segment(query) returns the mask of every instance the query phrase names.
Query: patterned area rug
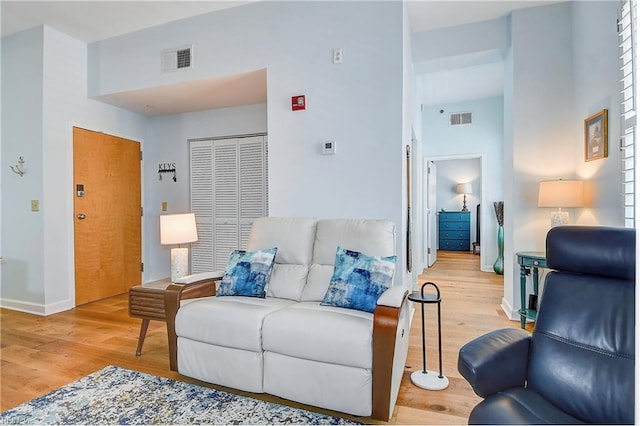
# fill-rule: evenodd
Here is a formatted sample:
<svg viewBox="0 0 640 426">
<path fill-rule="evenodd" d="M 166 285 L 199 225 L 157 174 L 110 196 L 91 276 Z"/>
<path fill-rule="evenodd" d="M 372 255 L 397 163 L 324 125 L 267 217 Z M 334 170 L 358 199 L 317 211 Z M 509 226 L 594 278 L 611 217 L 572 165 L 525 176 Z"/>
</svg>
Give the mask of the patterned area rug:
<svg viewBox="0 0 640 426">
<path fill-rule="evenodd" d="M 0 413 L 0 423 L 5 424 L 284 424 L 361 424 L 348 420 L 254 399 L 187 383 L 111 366 L 103 369 L 10 410 Z"/>
</svg>

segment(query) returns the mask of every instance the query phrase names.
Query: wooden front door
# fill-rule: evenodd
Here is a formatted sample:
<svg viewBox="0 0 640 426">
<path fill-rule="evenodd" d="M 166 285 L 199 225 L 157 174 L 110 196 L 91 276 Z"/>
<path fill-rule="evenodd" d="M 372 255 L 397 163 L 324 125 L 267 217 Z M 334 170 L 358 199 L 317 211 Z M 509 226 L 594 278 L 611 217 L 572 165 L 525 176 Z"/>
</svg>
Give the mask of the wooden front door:
<svg viewBox="0 0 640 426">
<path fill-rule="evenodd" d="M 76 306 L 127 292 L 132 286 L 141 284 L 141 177 L 140 144 L 134 141 L 74 127 L 74 196 L 75 294 Z"/>
</svg>

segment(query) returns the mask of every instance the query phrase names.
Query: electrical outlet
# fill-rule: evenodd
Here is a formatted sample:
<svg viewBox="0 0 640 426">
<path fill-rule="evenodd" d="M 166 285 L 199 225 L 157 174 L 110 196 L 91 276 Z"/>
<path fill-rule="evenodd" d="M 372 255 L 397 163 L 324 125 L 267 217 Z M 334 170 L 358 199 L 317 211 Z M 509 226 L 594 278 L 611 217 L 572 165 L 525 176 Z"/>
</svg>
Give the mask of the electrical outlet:
<svg viewBox="0 0 640 426">
<path fill-rule="evenodd" d="M 31 200 L 31 211 L 35 212 L 39 211 L 39 200 Z"/>
<path fill-rule="evenodd" d="M 162 204 L 162 211 L 165 212 L 167 211 L 168 207 L 168 203 L 165 201 L 163 201 Z"/>
<path fill-rule="evenodd" d="M 342 49 L 334 49 L 333 52 L 333 63 L 336 64 L 341 64 L 342 62 L 342 58 L 343 54 L 342 53 Z"/>
</svg>

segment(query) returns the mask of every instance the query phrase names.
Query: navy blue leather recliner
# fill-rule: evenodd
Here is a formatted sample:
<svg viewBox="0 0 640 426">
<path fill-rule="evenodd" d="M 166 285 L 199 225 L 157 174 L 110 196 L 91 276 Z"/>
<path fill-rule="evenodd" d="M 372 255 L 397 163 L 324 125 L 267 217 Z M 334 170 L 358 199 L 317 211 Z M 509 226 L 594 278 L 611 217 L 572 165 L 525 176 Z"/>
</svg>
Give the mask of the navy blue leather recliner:
<svg viewBox="0 0 640 426">
<path fill-rule="evenodd" d="M 547 274 L 539 304 L 537 319 L 532 334 L 517 328 L 497 330 L 467 343 L 459 352 L 458 369 L 477 394 L 485 399 L 471 411 L 469 424 L 575 424 L 579 423 L 634 424 L 635 332 L 635 230 L 606 227 L 564 226 L 550 229 L 546 242 L 547 264 L 552 271 Z"/>
</svg>

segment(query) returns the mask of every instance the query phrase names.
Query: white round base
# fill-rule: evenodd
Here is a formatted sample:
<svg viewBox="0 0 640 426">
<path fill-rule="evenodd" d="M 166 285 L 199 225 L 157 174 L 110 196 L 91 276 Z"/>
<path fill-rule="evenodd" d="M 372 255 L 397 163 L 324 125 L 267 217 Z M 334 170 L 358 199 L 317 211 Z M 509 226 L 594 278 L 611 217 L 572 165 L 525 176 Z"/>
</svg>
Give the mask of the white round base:
<svg viewBox="0 0 640 426">
<path fill-rule="evenodd" d="M 426 370 L 428 371 L 425 374 L 421 369 L 420 371 L 416 371 L 411 374 L 411 382 L 415 385 L 421 388 L 429 390 L 441 390 L 446 389 L 449 385 L 449 379 L 443 375 L 442 378 L 438 377 L 438 372 Z"/>
</svg>

